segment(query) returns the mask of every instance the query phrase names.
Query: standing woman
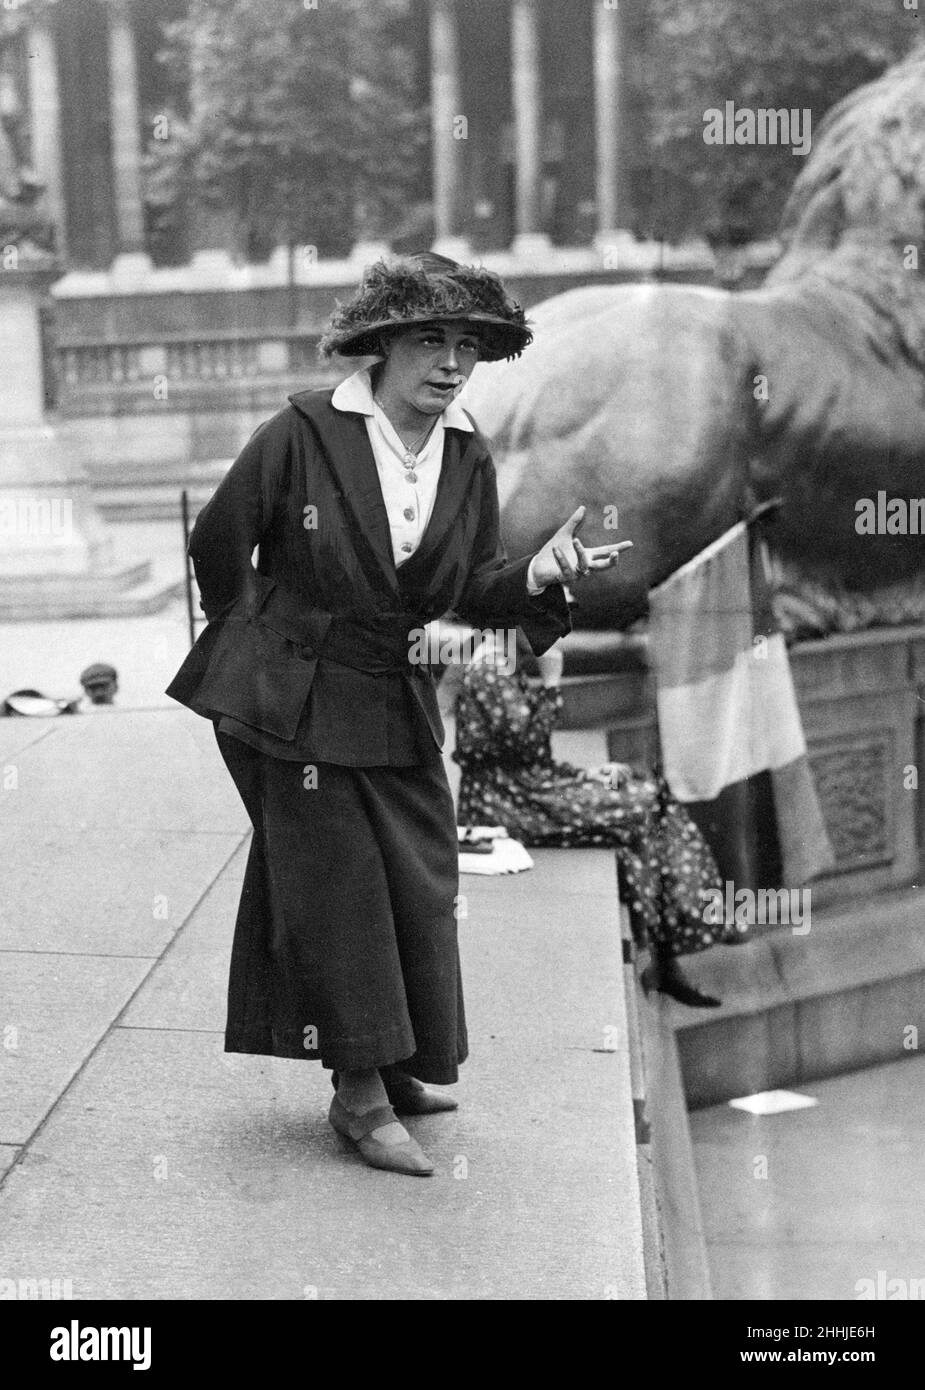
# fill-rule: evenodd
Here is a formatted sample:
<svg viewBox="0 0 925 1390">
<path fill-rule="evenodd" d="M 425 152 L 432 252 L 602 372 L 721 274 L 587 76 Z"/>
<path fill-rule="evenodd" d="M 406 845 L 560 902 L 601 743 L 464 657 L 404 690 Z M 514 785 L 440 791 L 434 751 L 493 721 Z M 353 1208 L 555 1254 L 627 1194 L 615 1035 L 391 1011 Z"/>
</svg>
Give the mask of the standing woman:
<svg viewBox="0 0 925 1390">
<path fill-rule="evenodd" d="M 478 629 L 521 627 L 539 654 L 570 628 L 561 584 L 615 562 L 617 547 L 583 548 L 575 533 L 584 511 L 580 508 L 535 556 L 508 562 L 501 547 L 495 474 L 485 441 L 455 399 L 476 363 L 518 355 L 532 340 L 522 310 L 489 271 L 425 254 L 368 267 L 356 296 L 338 309 L 321 344 L 323 353 L 380 358 L 331 390 L 300 392 L 252 437 L 197 520 L 189 546 L 208 623 L 167 692 L 214 723 L 220 751 L 254 825 L 232 949 L 225 1050 L 320 1061 L 335 1074 L 330 1122 L 373 1166 L 410 1174 L 431 1174 L 433 1165 L 395 1116 L 455 1109 L 455 1102 L 425 1085 L 454 1083 L 467 1048 L 454 907 L 458 884 L 456 818 L 441 756 L 443 732 L 430 668 L 411 660 L 422 626 L 449 611 Z"/>
</svg>

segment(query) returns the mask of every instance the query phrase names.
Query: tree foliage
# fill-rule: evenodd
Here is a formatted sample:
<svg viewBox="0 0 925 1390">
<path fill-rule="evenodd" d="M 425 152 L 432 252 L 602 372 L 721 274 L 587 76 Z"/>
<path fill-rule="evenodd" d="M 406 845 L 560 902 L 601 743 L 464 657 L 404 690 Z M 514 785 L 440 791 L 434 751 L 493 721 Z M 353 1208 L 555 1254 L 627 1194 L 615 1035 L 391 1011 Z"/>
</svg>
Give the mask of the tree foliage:
<svg viewBox="0 0 925 1390">
<path fill-rule="evenodd" d="M 406 7 L 398 0 L 319 0 L 316 7 L 292 0 L 191 0 L 188 17 L 168 27 L 164 61 L 186 78 L 188 109 L 168 112 L 166 139 L 153 138 L 148 151 L 148 196 L 163 221 L 188 204 L 219 213 L 233 228 L 236 247 L 244 256 L 258 257 L 279 243 L 316 245 L 322 254 L 345 251 L 357 236 L 381 233 L 416 193 L 427 131 L 398 25 Z"/>
<path fill-rule="evenodd" d="M 642 230 L 674 240 L 686 234 L 706 234 L 715 241 L 740 241 L 774 233 L 788 192 L 805 161 L 784 146 L 708 145 L 703 140 L 704 112 L 732 100 L 738 108 L 810 109 L 814 132 L 828 108 L 851 90 L 872 79 L 913 47 L 922 29 L 914 11 L 903 8 L 902 0 L 682 0 L 646 0 L 647 50 L 641 72 L 639 96 L 646 111 L 650 192 Z"/>
<path fill-rule="evenodd" d="M 167 27 L 165 59 L 184 98 L 168 114 L 167 137 L 150 141 L 148 190 L 156 231 L 194 209 L 200 218 L 213 208 L 242 254 L 253 259 L 283 241 L 315 244 L 322 255 L 343 252 L 360 236 L 387 235 L 428 199 L 427 89 L 416 84 L 408 42 L 425 11 L 408 0 L 190 0 L 186 19 Z M 910 51 L 922 25 L 903 0 L 620 0 L 626 23 L 627 74 L 636 113 L 629 157 L 637 233 L 672 240 L 703 233 L 716 242 L 736 242 L 774 234 L 791 185 L 806 162 L 785 145 L 709 145 L 704 142 L 704 112 L 732 101 L 737 108 L 809 109 L 814 134 L 831 105 Z M 463 38 L 475 10 L 460 6 Z"/>
</svg>

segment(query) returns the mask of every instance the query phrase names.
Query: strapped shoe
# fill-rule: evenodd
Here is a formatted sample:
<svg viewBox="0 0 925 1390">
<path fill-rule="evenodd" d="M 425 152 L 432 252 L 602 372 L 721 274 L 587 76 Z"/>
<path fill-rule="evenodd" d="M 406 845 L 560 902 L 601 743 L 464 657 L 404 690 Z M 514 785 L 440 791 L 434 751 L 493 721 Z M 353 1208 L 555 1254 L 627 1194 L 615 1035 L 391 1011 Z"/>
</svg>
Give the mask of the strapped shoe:
<svg viewBox="0 0 925 1390">
<path fill-rule="evenodd" d="M 433 1174 L 434 1165 L 413 1138 L 394 1144 L 386 1144 L 372 1138 L 372 1131 L 397 1121 L 392 1106 L 379 1106 L 361 1114 L 350 1112 L 334 1095 L 329 1111 L 329 1122 L 336 1131 L 354 1144 L 367 1164 L 375 1168 L 411 1175 L 426 1176 Z"/>
<path fill-rule="evenodd" d="M 392 1074 L 382 1077 L 389 1101 L 397 1114 L 414 1115 L 424 1115 L 452 1111 L 458 1108 L 456 1100 L 449 1096 L 428 1088 L 418 1079 L 406 1074 Z"/>
</svg>

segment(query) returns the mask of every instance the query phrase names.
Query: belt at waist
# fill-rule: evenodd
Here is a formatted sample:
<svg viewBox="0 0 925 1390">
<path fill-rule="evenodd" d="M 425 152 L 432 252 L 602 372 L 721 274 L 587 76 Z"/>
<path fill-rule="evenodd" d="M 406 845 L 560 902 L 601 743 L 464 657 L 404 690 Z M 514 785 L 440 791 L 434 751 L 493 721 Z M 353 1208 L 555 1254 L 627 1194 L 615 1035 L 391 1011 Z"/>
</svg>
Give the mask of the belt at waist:
<svg viewBox="0 0 925 1390">
<path fill-rule="evenodd" d="M 371 674 L 425 672 L 427 665 L 411 660 L 413 645 L 420 649 L 421 643 L 415 643 L 413 633 L 421 634 L 428 619 L 415 611 L 384 612 L 363 618 L 334 614 L 312 605 L 310 600 L 266 577 L 260 578 L 267 591 L 260 604 L 258 622 L 299 646 L 304 658 L 319 656 Z"/>
<path fill-rule="evenodd" d="M 369 674 L 399 674 L 427 676 L 428 665 L 412 658 L 416 646 L 419 650 L 422 644 L 416 640 L 424 628 L 425 619 L 404 613 L 392 619 L 384 618 L 376 625 L 365 624 L 355 619 L 334 616 L 319 646 L 314 650 L 317 655 Z"/>
</svg>

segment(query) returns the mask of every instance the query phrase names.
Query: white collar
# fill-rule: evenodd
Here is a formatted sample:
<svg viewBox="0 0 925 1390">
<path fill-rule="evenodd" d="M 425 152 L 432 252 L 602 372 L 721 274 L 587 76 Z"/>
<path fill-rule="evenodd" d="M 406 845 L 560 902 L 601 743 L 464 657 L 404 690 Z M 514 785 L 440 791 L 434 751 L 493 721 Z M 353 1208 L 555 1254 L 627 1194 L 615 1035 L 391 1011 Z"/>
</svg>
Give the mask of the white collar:
<svg viewBox="0 0 925 1390">
<path fill-rule="evenodd" d="M 334 391 L 331 398 L 331 405 L 340 411 L 371 416 L 375 414 L 375 405 L 369 368 L 363 368 L 341 382 Z M 439 417 L 444 427 L 458 429 L 468 432 L 474 432 L 473 423 L 455 397 L 445 408 Z"/>
</svg>

